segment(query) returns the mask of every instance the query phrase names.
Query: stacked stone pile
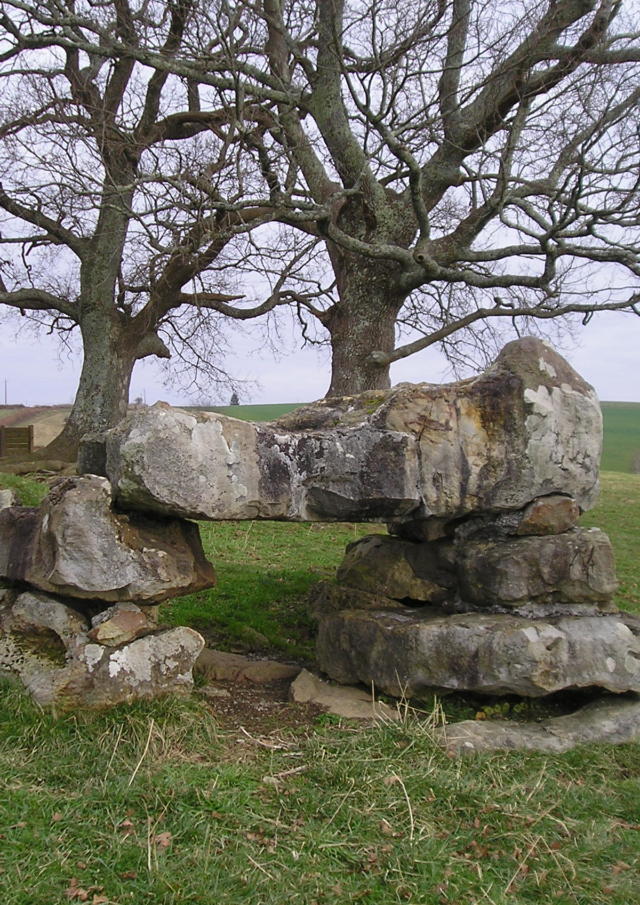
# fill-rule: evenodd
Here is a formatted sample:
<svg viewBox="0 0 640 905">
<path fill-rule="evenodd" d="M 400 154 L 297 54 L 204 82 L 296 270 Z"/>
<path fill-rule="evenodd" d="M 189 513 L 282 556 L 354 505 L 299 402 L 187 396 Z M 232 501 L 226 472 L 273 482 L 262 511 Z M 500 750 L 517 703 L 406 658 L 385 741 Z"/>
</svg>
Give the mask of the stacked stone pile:
<svg viewBox="0 0 640 905">
<path fill-rule="evenodd" d="M 393 695 L 415 697 L 435 690 L 540 696 L 567 689 L 599 688 L 616 693 L 640 690 L 640 619 L 617 610 L 614 600 L 617 585 L 611 544 L 602 530 L 576 527 L 580 513 L 594 502 L 597 485 L 600 433 L 597 402 L 591 388 L 549 347 L 531 340 L 507 347 L 490 372 L 471 382 L 446 388 L 438 400 L 439 416 L 420 433 L 423 468 L 431 468 L 430 497 L 419 516 L 389 523 L 390 535 L 370 535 L 350 545 L 337 574 L 337 584 L 325 583 L 316 589 L 313 602 L 319 624 L 318 659 L 321 669 L 337 682 L 361 682 Z M 420 415 L 408 400 L 391 421 L 420 424 Z M 481 443 L 478 424 L 487 426 Z"/>
<path fill-rule="evenodd" d="M 157 625 L 156 604 L 173 596 L 211 586 L 215 579 L 212 567 L 204 557 L 196 524 L 177 519 L 150 519 L 142 515 L 114 511 L 109 482 L 102 476 L 84 476 L 60 480 L 39 508 L 12 506 L 0 510 L 0 578 L 6 587 L 0 590 L 0 669 L 17 674 L 39 703 L 63 708 L 103 706 L 192 687 L 192 667 L 204 644 L 200 635 L 188 628 L 163 629 Z"/>
</svg>

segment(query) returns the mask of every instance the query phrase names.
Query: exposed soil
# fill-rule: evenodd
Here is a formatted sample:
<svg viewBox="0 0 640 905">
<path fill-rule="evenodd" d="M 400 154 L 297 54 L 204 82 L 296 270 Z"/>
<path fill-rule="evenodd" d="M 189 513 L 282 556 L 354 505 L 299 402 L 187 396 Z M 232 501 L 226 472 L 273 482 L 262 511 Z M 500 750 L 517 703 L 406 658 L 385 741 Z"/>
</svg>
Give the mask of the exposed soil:
<svg viewBox="0 0 640 905">
<path fill-rule="evenodd" d="M 324 711 L 319 705 L 295 703 L 289 700 L 289 688 L 292 680 L 284 679 L 262 684 L 257 684 L 247 681 L 216 681 L 195 690 L 204 699 L 216 719 L 223 728 L 247 733 L 250 737 L 261 736 L 280 736 L 289 732 L 309 728 Z"/>
</svg>

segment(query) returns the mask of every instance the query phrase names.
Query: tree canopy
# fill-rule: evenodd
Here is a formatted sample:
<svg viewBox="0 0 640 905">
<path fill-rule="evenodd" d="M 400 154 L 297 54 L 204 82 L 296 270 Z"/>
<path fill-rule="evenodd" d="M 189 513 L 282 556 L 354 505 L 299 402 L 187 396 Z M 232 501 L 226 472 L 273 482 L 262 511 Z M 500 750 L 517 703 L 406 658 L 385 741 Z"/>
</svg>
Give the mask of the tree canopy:
<svg viewBox="0 0 640 905">
<path fill-rule="evenodd" d="M 236 261 L 249 277 L 256 267 L 269 277 L 268 299 L 248 309 L 253 315 L 285 303 L 295 305 L 307 337 L 330 337 L 333 359 L 331 395 L 386 386 L 391 362 L 439 342 L 453 359 L 469 344 L 490 349 L 493 325 L 506 322 L 522 330 L 572 313 L 588 319 L 600 310 L 639 311 L 640 50 L 637 0 L 515 0 L 507 5 L 488 0 L 316 0 L 179 0 L 173 3 L 122 0 L 96 5 L 85 2 L 7 0 L 1 4 L 3 78 L 12 86 L 3 110 L 4 172 L 0 203 L 9 221 L 30 224 L 26 236 L 9 228 L 5 241 L 21 248 L 22 260 L 11 287 L 5 282 L 0 302 L 53 311 L 60 325 L 74 319 L 78 304 L 89 310 L 106 297 L 128 326 L 145 324 L 145 343 L 188 301 L 203 309 L 246 317 L 248 305 L 227 297 L 219 266 Z M 52 250 L 69 260 L 65 286 L 49 267 Z M 104 274 L 87 266 L 103 254 Z M 402 327 L 417 331 L 409 342 L 402 340 Z M 269 233 L 247 234 L 269 222 Z M 56 183 L 55 166 L 68 174 Z"/>
</svg>

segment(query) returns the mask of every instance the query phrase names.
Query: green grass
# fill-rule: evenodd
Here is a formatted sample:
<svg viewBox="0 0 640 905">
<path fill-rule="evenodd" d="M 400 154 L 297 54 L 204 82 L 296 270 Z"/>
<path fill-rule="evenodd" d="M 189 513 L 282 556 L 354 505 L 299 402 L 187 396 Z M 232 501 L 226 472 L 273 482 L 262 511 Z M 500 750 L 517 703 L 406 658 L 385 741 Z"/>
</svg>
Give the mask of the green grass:
<svg viewBox="0 0 640 905">
<path fill-rule="evenodd" d="M 21 505 L 28 506 L 37 506 L 48 493 L 48 486 L 40 481 L 4 473 L 0 473 L 0 488 L 9 488 L 14 490 Z"/>
<path fill-rule="evenodd" d="M 639 883 L 640 745 L 597 746 L 556 757 L 518 753 L 451 760 L 435 746 L 429 726 L 410 717 L 400 725 L 368 730 L 319 725 L 308 735 L 284 733 L 261 740 L 218 729 L 211 711 L 196 698 L 119 708 L 108 713 L 55 719 L 36 710 L 12 685 L 0 686 L 0 826 L 0 889 L 3 905 L 54 905 L 62 902 L 233 905 L 388 903 L 531 905 L 627 905 L 635 900 Z"/>
<path fill-rule="evenodd" d="M 287 413 L 294 410 L 305 403 L 286 403 L 253 405 L 188 407 L 200 410 L 215 412 L 242 420 L 264 422 L 274 420 Z"/>
<path fill-rule="evenodd" d="M 346 544 L 365 534 L 382 530 L 380 526 L 343 524 L 264 522 L 201 522 L 200 527 L 204 550 L 216 567 L 218 582 L 216 588 L 173 600 L 162 607 L 162 618 L 174 625 L 188 624 L 203 632 L 210 642 L 226 648 L 277 652 L 305 660 L 313 656 L 312 628 L 308 613 L 307 594 L 318 580 L 333 578 Z"/>
<path fill-rule="evenodd" d="M 303 730 L 290 728 L 261 737 L 219 727 L 214 709 L 198 696 L 116 708 L 108 713 L 55 716 L 40 711 L 15 684 L 0 681 L 0 900 L 3 905 L 58 905 L 85 901 L 93 905 L 182 905 L 186 903 L 233 905 L 340 905 L 359 902 L 380 905 L 631 905 L 640 887 L 640 745 L 592 746 L 556 756 L 516 752 L 451 759 L 435 745 L 430 722 L 409 713 L 401 724 L 364 729 L 320 719 Z M 315 580 L 331 576 L 348 541 L 376 526 L 310 525 L 258 522 L 204 525 L 204 542 L 220 573 L 219 590 L 184 598 L 162 608 L 167 618 L 198 624 L 228 647 L 250 644 L 296 656 L 311 656 L 311 638 L 304 597 Z M 620 603 L 640 612 L 640 591 L 637 540 L 640 533 L 640 476 L 602 475 L 603 501 L 583 522 L 602 526 L 612 536 L 622 580 Z"/>
<path fill-rule="evenodd" d="M 604 422 L 604 436 L 602 470 L 629 473 L 640 473 L 640 403 L 601 402 Z"/>
<path fill-rule="evenodd" d="M 595 526 L 602 528 L 609 536 L 613 544 L 620 587 L 617 597 L 617 603 L 621 608 L 640 613 L 640 564 L 638 547 L 640 536 L 640 475 L 631 475 L 604 471 L 601 475 L 601 497 L 597 506 L 582 517 L 581 524 L 588 527 Z"/>
</svg>

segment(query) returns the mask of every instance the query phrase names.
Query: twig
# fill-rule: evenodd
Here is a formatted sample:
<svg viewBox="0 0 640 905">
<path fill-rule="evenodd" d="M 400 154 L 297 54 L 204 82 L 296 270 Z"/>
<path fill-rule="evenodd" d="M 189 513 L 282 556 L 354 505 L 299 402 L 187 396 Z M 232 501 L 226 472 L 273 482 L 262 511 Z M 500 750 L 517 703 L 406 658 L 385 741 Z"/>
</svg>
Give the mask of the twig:
<svg viewBox="0 0 640 905">
<path fill-rule="evenodd" d="M 108 774 L 111 767 L 121 740 L 122 735 L 123 731 L 123 724 L 121 723 L 119 727 L 118 735 L 113 748 L 107 767 L 106 767 L 104 779 L 106 780 Z"/>
<path fill-rule="evenodd" d="M 154 726 L 154 720 L 155 719 L 151 718 L 148 735 L 144 749 L 140 758 L 130 778 L 128 783 L 128 787 L 130 787 L 135 779 L 136 776 L 148 751 L 150 743 L 152 733 Z"/>
<path fill-rule="evenodd" d="M 410 833 L 409 838 L 411 842 L 414 838 L 415 828 L 414 818 L 411 803 L 404 783 L 401 777 L 395 774 L 390 778 L 394 781 L 399 783 L 402 789 L 407 805 L 410 823 Z"/>
</svg>

